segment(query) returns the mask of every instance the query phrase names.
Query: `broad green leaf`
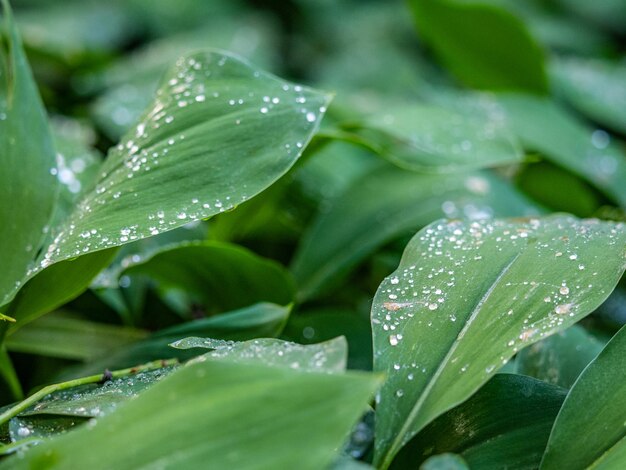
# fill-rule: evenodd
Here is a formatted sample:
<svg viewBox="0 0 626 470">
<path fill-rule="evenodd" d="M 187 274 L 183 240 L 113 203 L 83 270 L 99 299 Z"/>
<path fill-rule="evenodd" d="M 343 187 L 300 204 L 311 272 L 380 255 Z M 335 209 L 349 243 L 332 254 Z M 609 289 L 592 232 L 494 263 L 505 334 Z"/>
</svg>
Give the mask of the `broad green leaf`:
<svg viewBox="0 0 626 470">
<path fill-rule="evenodd" d="M 528 149 L 541 152 L 548 159 L 587 180 L 621 206 L 626 206 L 626 187 L 623 183 L 626 179 L 626 156 L 619 146 L 612 142 L 610 136 L 604 131 L 589 128 L 561 108 L 552 101 L 528 95 L 516 94 L 506 94 L 497 96 L 497 102 L 503 107 L 509 127 Z"/>
<path fill-rule="evenodd" d="M 461 456 L 450 453 L 441 454 L 433 456 L 428 459 L 420 466 L 420 470 L 468 470 L 470 468 Z"/>
<path fill-rule="evenodd" d="M 266 303 L 260 303 L 234 311 L 199 320 L 195 320 L 158 331 L 146 339 L 112 350 L 82 366 L 70 369 L 61 374 L 60 380 L 96 374 L 108 368 L 111 370 L 124 368 L 156 360 L 176 357 L 182 360 L 188 359 L 202 353 L 198 350 L 188 351 L 172 349 L 168 344 L 187 336 L 203 336 L 228 340 L 245 341 L 253 338 L 278 336 L 289 316 L 290 307 Z"/>
<path fill-rule="evenodd" d="M 566 390 L 529 377 L 511 374 L 497 374 L 471 398 L 438 418 L 425 428 L 402 449 L 391 466 L 394 470 L 418 465 L 432 454 L 452 452 L 461 455 L 471 469 L 514 468 L 520 470 L 538 468 L 549 437 L 552 426 L 566 395 Z"/>
<path fill-rule="evenodd" d="M 347 341 L 343 336 L 322 343 L 305 345 L 274 339 L 261 338 L 243 342 L 238 342 L 195 337 L 190 337 L 175 341 L 170 346 L 179 349 L 203 348 L 213 350 L 195 359 L 195 361 L 203 361 L 209 359 L 224 359 L 230 362 L 243 363 L 261 363 L 266 365 L 287 367 L 309 371 L 341 372 L 345 370 L 347 361 Z"/>
<path fill-rule="evenodd" d="M 543 381 L 563 387 L 570 388 L 583 370 L 599 353 L 602 349 L 604 344 L 581 327 L 576 324 L 569 328 L 522 350 L 517 356 L 516 362 L 517 366 L 517 373 L 538 378 Z"/>
<path fill-rule="evenodd" d="M 531 36 L 521 20 L 504 9 L 493 5 L 455 0 L 410 0 L 410 4 L 420 37 L 431 46 L 442 62 L 456 78 L 466 85 L 476 88 L 497 90 L 508 89 L 523 90 L 540 94 L 547 94 L 548 88 L 543 53 L 539 46 Z"/>
<path fill-rule="evenodd" d="M 438 221 L 425 228 L 411 240 L 396 271 L 382 282 L 374 299 L 372 310 L 372 323 L 374 342 L 374 370 L 388 374 L 377 407 L 377 428 L 376 462 L 385 468 L 403 445 L 435 418 L 468 398 L 520 349 L 544 337 L 566 328 L 598 307 L 612 291 L 626 268 L 626 226 L 619 224 L 556 215 L 540 219 L 477 221 Z"/>
<path fill-rule="evenodd" d="M 62 224 L 53 230 L 54 240 L 45 250 L 38 265 L 28 275 L 53 263 L 154 235 L 231 209 L 270 186 L 292 166 L 316 130 L 330 97 L 314 90 L 285 82 L 253 67 L 239 58 L 219 52 L 209 51 L 180 59 L 166 75 L 154 101 L 135 128 L 110 152 L 101 169 L 96 183 Z M 6 295 L 11 297 L 17 288 L 11 284 Z"/>
<path fill-rule="evenodd" d="M 271 260 L 263 258 L 239 246 L 220 242 L 208 241 L 183 243 L 162 249 L 146 259 L 141 259 L 128 267 L 123 273 L 128 275 L 137 274 L 144 275 L 156 281 L 164 288 L 180 289 L 194 296 L 211 313 L 230 310 L 247 306 L 251 304 L 264 301 L 284 305 L 292 302 L 295 288 L 290 275 L 282 266 Z"/>
<path fill-rule="evenodd" d="M 405 105 L 400 107 L 387 109 L 355 126 L 357 135 L 365 140 L 370 147 L 382 156 L 400 167 L 421 172 L 454 172 L 513 163 L 521 161 L 522 153 L 514 137 L 504 125 L 503 121 L 485 117 L 462 115 L 446 108 L 424 105 Z"/>
<path fill-rule="evenodd" d="M 442 216 L 478 219 L 496 216 L 523 216 L 536 214 L 539 209 L 510 186 L 496 176 L 486 173 L 439 175 L 417 174 L 388 166 L 376 168 L 357 180 L 341 195 L 331 202 L 329 208 L 318 216 L 301 241 L 292 263 L 291 268 L 298 285 L 300 299 L 307 299 L 329 287 L 379 247 L 393 239 L 416 230 Z"/>
<path fill-rule="evenodd" d="M 626 62 L 614 63 L 597 59 L 561 58 L 553 62 L 551 71 L 558 92 L 563 95 L 568 102 L 595 121 L 611 128 L 622 134 L 626 133 L 626 118 L 623 111 L 626 107 Z"/>
<path fill-rule="evenodd" d="M 16 331 L 9 331 L 5 344 L 9 351 L 86 361 L 103 355 L 111 350 L 122 348 L 130 343 L 143 339 L 147 335 L 144 331 L 132 328 L 88 321 L 57 312 L 53 315 L 45 316 Z"/>
<path fill-rule="evenodd" d="M 58 195 L 59 185 L 56 176 L 55 153 L 46 115 L 23 50 L 21 42 L 7 1 L 3 0 L 2 4 L 7 35 L 5 40 L 0 40 L 0 165 L 2 169 L 0 173 L 0 256 L 2 260 L 2 270 L 0 274 L 0 306 L 7 303 L 22 284 L 27 270 L 34 261 L 46 235 Z"/>
<path fill-rule="evenodd" d="M 626 352 L 626 327 L 623 327 L 611 340 L 600 354 L 583 372 L 571 389 L 554 424 L 541 466 L 541 470 L 571 468 L 620 469 L 626 462 L 626 407 L 624 403 L 624 397 L 626 393 L 626 368 L 624 368 L 624 356 Z M 585 430 L 585 439 L 580 439 L 581 430 Z"/>
<path fill-rule="evenodd" d="M 239 364 L 209 360 L 180 369 L 133 400 L 119 406 L 116 412 L 99 419 L 91 426 L 58 437 L 31 448 L 20 459 L 13 457 L 0 462 L 0 468 L 17 470 L 34 466 L 49 468 L 131 469 L 158 466 L 162 468 L 227 468 L 250 469 L 281 468 L 320 469 L 330 465 L 341 442 L 364 409 L 378 382 L 376 378 L 361 374 L 331 374 L 304 372 L 287 368 Z"/>
</svg>

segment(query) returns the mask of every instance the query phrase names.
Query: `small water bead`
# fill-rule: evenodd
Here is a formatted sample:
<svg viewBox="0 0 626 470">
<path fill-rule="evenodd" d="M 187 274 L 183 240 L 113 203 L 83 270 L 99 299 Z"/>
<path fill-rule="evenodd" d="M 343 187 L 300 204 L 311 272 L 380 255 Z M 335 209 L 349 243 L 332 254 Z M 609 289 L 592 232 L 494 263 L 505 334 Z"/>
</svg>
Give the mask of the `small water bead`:
<svg viewBox="0 0 626 470">
<path fill-rule="evenodd" d="M 315 122 L 316 118 L 316 116 L 314 113 L 310 112 L 309 112 L 307 113 L 306 114 L 306 118 L 307 122 L 311 122 L 309 123 Z"/>
<path fill-rule="evenodd" d="M 267 107 L 262 107 L 261 109 L 260 107 L 260 112 L 263 114 L 267 114 L 269 110 Z"/>
<path fill-rule="evenodd" d="M 390 283 L 396 285 L 399 283 L 399 278 L 397 277 L 393 277 L 392 279 L 391 277 Z"/>
<path fill-rule="evenodd" d="M 399 398 L 403 397 L 404 393 L 404 391 L 402 389 L 398 389 L 395 394 L 397 395 L 395 396 Z"/>
<path fill-rule="evenodd" d="M 560 287 L 559 291 L 562 295 L 566 295 L 569 294 L 570 291 L 568 287 L 564 284 Z"/>
<path fill-rule="evenodd" d="M 399 339 L 398 339 L 397 335 L 390 335 L 389 338 L 389 342 L 391 346 L 395 346 L 399 343 Z"/>
<path fill-rule="evenodd" d="M 438 307 L 439 306 L 435 303 L 431 303 L 428 305 L 428 309 L 432 311 L 437 309 Z"/>
<path fill-rule="evenodd" d="M 571 309 L 572 305 L 570 304 L 560 304 L 555 307 L 555 313 L 556 313 L 560 315 L 564 315 L 569 313 Z"/>
</svg>

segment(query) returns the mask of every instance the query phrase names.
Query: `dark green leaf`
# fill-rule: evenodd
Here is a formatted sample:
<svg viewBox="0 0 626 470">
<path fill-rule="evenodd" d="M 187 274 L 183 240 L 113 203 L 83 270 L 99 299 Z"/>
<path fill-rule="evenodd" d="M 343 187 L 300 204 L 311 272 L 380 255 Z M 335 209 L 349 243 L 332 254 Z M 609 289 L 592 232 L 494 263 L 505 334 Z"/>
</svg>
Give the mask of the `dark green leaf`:
<svg viewBox="0 0 626 470">
<path fill-rule="evenodd" d="M 492 5 L 454 0 L 411 0 L 410 3 L 420 37 L 431 46 L 444 64 L 461 82 L 475 88 L 499 90 L 506 89 L 526 90 L 534 93 L 547 94 L 548 86 L 544 66 L 543 52 L 528 32 L 523 22 L 505 9 Z"/>
<path fill-rule="evenodd" d="M 623 327 L 611 340 L 600 354 L 584 371 L 570 391 L 555 422 L 541 466 L 541 470 L 571 468 L 620 469 L 626 462 L 626 407 L 624 401 L 626 394 L 626 369 L 623 364 L 626 351 L 626 327 Z M 581 439 L 581 430 L 584 430 L 585 438 Z"/>
<path fill-rule="evenodd" d="M 610 294 L 626 268 L 626 229 L 624 225 L 562 216 L 551 216 L 542 219 L 485 221 L 481 222 L 439 221 L 425 228 L 414 237 L 407 247 L 397 271 L 383 281 L 375 297 L 372 310 L 372 326 L 374 338 L 374 369 L 388 374 L 377 407 L 377 461 L 384 469 L 403 445 L 437 416 L 468 398 L 520 349 L 569 326 L 595 309 Z"/>
<path fill-rule="evenodd" d="M 208 241 L 184 243 L 163 248 L 146 259 L 142 259 L 125 269 L 124 274 L 142 274 L 156 281 L 163 287 L 183 290 L 196 296 L 206 309 L 212 313 L 230 310 L 247 306 L 251 304 L 264 301 L 284 305 L 292 303 L 295 287 L 290 275 L 282 266 L 271 260 L 260 257 L 239 246 L 220 242 Z"/>
<path fill-rule="evenodd" d="M 511 468 L 532 470 L 539 466 L 552 426 L 566 395 L 565 390 L 532 378 L 510 374 L 497 374 L 471 398 L 438 418 L 425 428 L 402 449 L 392 464 L 393 469 L 415 467 L 431 455 L 450 452 L 461 455 L 472 469 L 497 469 Z"/>
</svg>

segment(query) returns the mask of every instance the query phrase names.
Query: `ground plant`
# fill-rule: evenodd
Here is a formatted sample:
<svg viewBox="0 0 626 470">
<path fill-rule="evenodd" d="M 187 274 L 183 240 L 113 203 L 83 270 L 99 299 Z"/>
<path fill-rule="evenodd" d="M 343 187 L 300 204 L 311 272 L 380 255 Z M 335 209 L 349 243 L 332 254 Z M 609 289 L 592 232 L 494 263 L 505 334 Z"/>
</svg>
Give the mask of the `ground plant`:
<svg viewBox="0 0 626 470">
<path fill-rule="evenodd" d="M 626 469 L 626 172 L 626 3 L 619 1 L 548 0 L 268 1 L 131 0 L 91 1 L 2 0 L 0 36 L 0 469 L 442 469 Z"/>
</svg>

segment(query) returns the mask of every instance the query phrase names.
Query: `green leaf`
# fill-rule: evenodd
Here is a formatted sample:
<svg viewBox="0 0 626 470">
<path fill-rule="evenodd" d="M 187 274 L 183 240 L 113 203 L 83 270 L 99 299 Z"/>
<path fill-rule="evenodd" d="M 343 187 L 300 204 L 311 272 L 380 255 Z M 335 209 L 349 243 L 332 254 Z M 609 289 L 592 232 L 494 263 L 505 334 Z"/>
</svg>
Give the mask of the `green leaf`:
<svg viewBox="0 0 626 470">
<path fill-rule="evenodd" d="M 568 102 L 595 121 L 611 128 L 622 134 L 626 134 L 626 118 L 623 111 L 626 107 L 626 63 L 613 63 L 597 59 L 567 58 L 560 58 L 552 63 L 551 72 L 558 92 L 564 96 Z"/>
<path fill-rule="evenodd" d="M 346 369 L 347 355 L 347 341 L 343 336 L 322 343 L 305 345 L 274 339 L 258 339 L 242 342 L 225 341 L 208 338 L 189 337 L 173 342 L 171 346 L 180 349 L 203 348 L 213 349 L 212 351 L 199 357 L 194 361 L 203 361 L 209 359 L 222 359 L 237 363 L 261 363 L 266 365 L 287 367 L 309 371 L 342 372 Z"/>
<path fill-rule="evenodd" d="M 129 132 L 119 145 L 111 150 L 101 169 L 96 183 L 64 222 L 53 230 L 54 240 L 44 251 L 39 264 L 29 275 L 53 263 L 148 237 L 233 208 L 267 188 L 285 173 L 293 165 L 316 130 L 331 97 L 314 90 L 285 82 L 255 68 L 238 58 L 219 52 L 208 51 L 180 59 L 165 77 L 154 102 L 137 126 Z M 11 297 L 17 288 L 11 283 L 5 296 Z"/>
<path fill-rule="evenodd" d="M 43 317 L 16 331 L 9 331 L 5 344 L 9 351 L 18 352 L 85 361 L 99 357 L 111 350 L 122 348 L 130 343 L 143 339 L 147 335 L 143 331 L 131 328 L 93 322 L 56 312 L 55 314 Z"/>
<path fill-rule="evenodd" d="M 282 306 L 266 303 L 261 303 L 234 311 L 199 320 L 195 320 L 158 331 L 146 339 L 112 350 L 82 366 L 68 370 L 61 375 L 61 379 L 65 379 L 84 376 L 99 373 L 106 369 L 119 369 L 160 359 L 176 357 L 182 360 L 190 358 L 201 353 L 197 351 L 187 351 L 172 349 L 168 344 L 186 336 L 203 336 L 228 340 L 234 340 L 241 341 L 259 337 L 270 337 L 278 335 L 289 317 L 291 306 Z"/>
<path fill-rule="evenodd" d="M 547 159 L 582 177 L 623 207 L 626 207 L 626 187 L 623 183 L 626 179 L 626 158 L 620 147 L 611 141 L 611 137 L 604 131 L 591 129 L 569 114 L 552 101 L 528 95 L 516 94 L 505 94 L 497 96 L 497 101 L 504 109 L 509 127 L 520 139 L 526 148 L 543 153 Z"/>
<path fill-rule="evenodd" d="M 393 469 L 409 468 L 418 464 L 431 455 L 450 452 L 458 454 L 464 458 L 471 469 L 514 468 L 520 470 L 538 468 L 549 437 L 552 426 L 566 395 L 566 390 L 529 377 L 511 374 L 497 374 L 468 400 L 438 418 L 425 428 L 402 449 L 392 464 Z"/>
<path fill-rule="evenodd" d="M 372 325 L 374 340 L 374 370 L 386 372 L 388 377 L 381 391 L 377 411 L 376 461 L 385 469 L 403 445 L 435 418 L 468 398 L 520 349 L 569 326 L 592 311 L 606 299 L 626 268 L 626 229 L 623 224 L 577 219 L 565 216 L 552 216 L 541 219 L 480 221 L 438 221 L 425 228 L 411 240 L 396 271 L 382 282 L 374 299 L 372 310 Z"/>
<path fill-rule="evenodd" d="M 455 172 L 519 162 L 522 157 L 522 152 L 514 138 L 500 120 L 463 115 L 442 107 L 423 105 L 405 105 L 400 107 L 387 109 L 367 119 L 361 124 L 356 124 L 356 132 L 371 148 L 397 166 L 411 170 L 425 172 Z"/>
<path fill-rule="evenodd" d="M 498 90 L 509 89 L 524 90 L 540 94 L 548 94 L 548 85 L 544 65 L 543 52 L 527 30 L 523 22 L 505 9 L 492 5 L 454 0 L 410 0 L 410 4 L 420 37 L 431 46 L 434 52 L 455 77 L 465 84 L 474 88 Z"/>
<path fill-rule="evenodd" d="M 139 274 L 144 275 L 158 282 L 161 287 L 179 289 L 194 295 L 205 308 L 212 313 L 240 308 L 262 301 L 285 305 L 292 302 L 295 288 L 291 275 L 279 264 L 274 261 L 263 258 L 239 246 L 220 242 L 209 241 L 205 242 L 191 242 L 165 247 L 151 256 L 134 263 L 125 270 L 123 274 Z"/>
<path fill-rule="evenodd" d="M 554 424 L 541 466 L 541 470 L 570 468 L 618 469 L 623 467 L 626 460 L 626 408 L 623 403 L 626 392 L 626 370 L 623 366 L 626 352 L 626 327 L 623 327 L 611 340 L 600 354 L 583 372 L 570 391 Z M 585 439 L 580 439 L 580 431 L 585 429 Z"/>
<path fill-rule="evenodd" d="M 0 468 L 17 470 L 34 466 L 52 469 L 70 466 L 89 469 L 139 468 L 157 465 L 168 468 L 197 468 L 204 467 L 250 469 L 271 468 L 319 469 L 328 466 L 333 460 L 336 450 L 364 409 L 378 382 L 376 378 L 360 374 L 321 374 L 268 366 L 236 364 L 220 361 L 205 361 L 180 369 L 133 400 L 121 405 L 116 412 L 97 420 L 94 425 L 58 437 L 30 449 L 20 458 L 9 458 L 0 463 Z"/>
<path fill-rule="evenodd" d="M 522 350 L 517 356 L 516 362 L 517 366 L 517 372 L 521 374 L 531 376 L 552 384 L 567 388 L 571 387 L 585 367 L 599 354 L 603 347 L 603 343 L 580 326 L 574 325 L 569 328 Z"/>
<path fill-rule="evenodd" d="M 27 270 L 34 261 L 46 235 L 58 195 L 58 181 L 54 174 L 56 170 L 54 149 L 46 115 L 23 50 L 21 42 L 7 0 L 2 0 L 7 36 L 5 40 L 0 40 L 0 159 L 2 170 L 0 174 L 0 249 L 2 268 L 0 275 L 0 306 L 7 303 L 22 284 Z"/>
<path fill-rule="evenodd" d="M 308 299 L 329 287 L 379 247 L 393 239 L 412 232 L 442 216 L 455 217 L 482 218 L 494 216 L 522 216 L 536 214 L 539 209 L 496 176 L 486 173 L 439 175 L 417 174 L 388 166 L 376 168 L 355 182 L 341 195 L 333 201 L 328 209 L 319 215 L 302 239 L 292 262 L 291 269 L 297 282 L 300 299 Z"/>
</svg>

